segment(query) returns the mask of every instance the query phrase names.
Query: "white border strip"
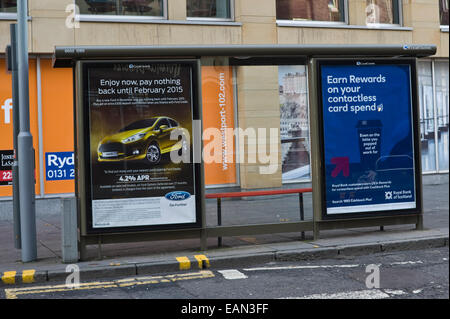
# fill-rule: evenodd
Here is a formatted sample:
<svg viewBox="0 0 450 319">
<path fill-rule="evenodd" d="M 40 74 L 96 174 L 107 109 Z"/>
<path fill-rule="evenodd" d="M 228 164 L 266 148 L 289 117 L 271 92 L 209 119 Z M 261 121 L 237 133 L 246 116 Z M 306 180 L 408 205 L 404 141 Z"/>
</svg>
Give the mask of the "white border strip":
<svg viewBox="0 0 450 319">
<path fill-rule="evenodd" d="M 340 214 L 347 213 L 366 212 L 377 211 L 405 209 L 409 209 L 416 208 L 416 202 L 406 202 L 404 203 L 381 204 L 373 205 L 364 205 L 352 206 L 348 206 L 333 208 L 327 208 L 327 214 Z"/>
<path fill-rule="evenodd" d="M 45 195 L 44 182 L 44 174 L 45 176 L 44 164 L 45 158 L 44 160 L 43 145 L 43 122 L 42 117 L 43 113 L 42 108 L 42 92 L 41 69 L 41 58 L 38 56 L 36 60 L 37 86 L 37 105 L 38 127 L 38 146 L 39 148 L 38 153 L 39 159 L 38 157 L 39 163 L 39 175 L 40 195 L 43 196 Z"/>
</svg>

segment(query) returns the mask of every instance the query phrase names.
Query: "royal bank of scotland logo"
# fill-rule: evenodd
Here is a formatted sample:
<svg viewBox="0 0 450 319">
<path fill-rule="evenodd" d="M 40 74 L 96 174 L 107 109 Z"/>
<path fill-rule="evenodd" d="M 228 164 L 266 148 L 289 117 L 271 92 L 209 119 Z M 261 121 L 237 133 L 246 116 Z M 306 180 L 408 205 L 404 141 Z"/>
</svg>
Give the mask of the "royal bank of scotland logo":
<svg viewBox="0 0 450 319">
<path fill-rule="evenodd" d="M 388 200 L 392 199 L 392 191 L 386 191 L 385 194 L 385 199 Z"/>
</svg>

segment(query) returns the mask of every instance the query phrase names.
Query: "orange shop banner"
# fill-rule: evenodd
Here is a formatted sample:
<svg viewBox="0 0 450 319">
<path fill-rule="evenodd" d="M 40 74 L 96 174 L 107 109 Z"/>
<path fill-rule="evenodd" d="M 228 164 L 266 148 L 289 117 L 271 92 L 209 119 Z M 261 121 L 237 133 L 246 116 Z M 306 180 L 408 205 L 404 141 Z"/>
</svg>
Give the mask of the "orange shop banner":
<svg viewBox="0 0 450 319">
<path fill-rule="evenodd" d="M 12 196 L 12 188 L 11 184 L 12 178 L 12 165 L 11 156 L 13 153 L 13 114 L 12 91 L 12 79 L 11 74 L 5 73 L 6 67 L 4 59 L 0 59 L 0 155 L 2 162 L 0 168 L 0 197 L 5 196 Z M 40 191 L 39 178 L 40 174 L 39 170 L 38 143 L 37 86 L 36 60 L 32 59 L 29 62 L 29 90 L 30 112 L 30 130 L 33 137 L 33 146 L 35 150 L 35 172 L 36 186 L 35 191 L 38 195 Z"/>
<path fill-rule="evenodd" d="M 74 179 L 75 175 L 74 158 L 73 97 L 73 82 L 71 69 L 56 69 L 52 67 L 52 61 L 49 59 L 40 59 L 40 65 L 42 84 L 41 83 L 42 106 L 42 120 L 43 160 L 45 173 L 43 183 L 46 194 L 74 193 Z"/>
</svg>

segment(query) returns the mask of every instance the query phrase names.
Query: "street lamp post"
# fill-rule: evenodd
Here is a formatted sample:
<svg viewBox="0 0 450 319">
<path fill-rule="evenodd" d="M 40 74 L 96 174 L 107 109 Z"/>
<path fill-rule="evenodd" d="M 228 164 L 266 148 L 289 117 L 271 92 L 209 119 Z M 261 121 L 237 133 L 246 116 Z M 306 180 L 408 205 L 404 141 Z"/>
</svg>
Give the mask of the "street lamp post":
<svg viewBox="0 0 450 319">
<path fill-rule="evenodd" d="M 20 195 L 19 195 L 21 218 L 22 262 L 30 262 L 37 259 L 36 228 L 35 203 L 35 181 L 34 158 L 33 139 L 30 130 L 29 93 L 29 76 L 28 49 L 27 0 L 17 0 L 18 24 L 18 31 L 17 35 L 18 49 L 19 102 L 19 111 L 20 131 L 17 138 L 18 145 L 19 179 Z"/>
</svg>

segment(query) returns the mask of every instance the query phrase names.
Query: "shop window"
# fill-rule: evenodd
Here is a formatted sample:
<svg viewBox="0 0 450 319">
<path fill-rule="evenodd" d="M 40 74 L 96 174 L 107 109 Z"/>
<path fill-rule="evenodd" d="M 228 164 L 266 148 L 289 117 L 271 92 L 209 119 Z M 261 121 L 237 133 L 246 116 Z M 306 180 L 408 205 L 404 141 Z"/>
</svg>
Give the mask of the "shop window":
<svg viewBox="0 0 450 319">
<path fill-rule="evenodd" d="M 164 17 L 164 8 L 165 0 L 76 0 L 76 3 L 80 10 L 80 14 L 91 15 L 106 15 L 129 16 Z"/>
<path fill-rule="evenodd" d="M 331 22 L 345 22 L 345 1 L 343 0 L 276 0 L 276 13 L 278 21 L 279 20 L 308 21 Z"/>
<path fill-rule="evenodd" d="M 232 0 L 187 0 L 187 17 L 190 18 L 220 19 L 232 19 Z"/>
<path fill-rule="evenodd" d="M 17 0 L 0 0 L 0 15 L 4 13 L 17 13 Z"/>
<path fill-rule="evenodd" d="M 440 19 L 440 25 L 449 27 L 449 0 L 439 0 Z"/>
<path fill-rule="evenodd" d="M 400 0 L 366 0 L 366 7 L 365 11 L 366 17 L 366 24 L 370 26 L 373 25 L 377 25 L 390 24 L 388 25 L 396 24 L 400 24 Z"/>
</svg>

